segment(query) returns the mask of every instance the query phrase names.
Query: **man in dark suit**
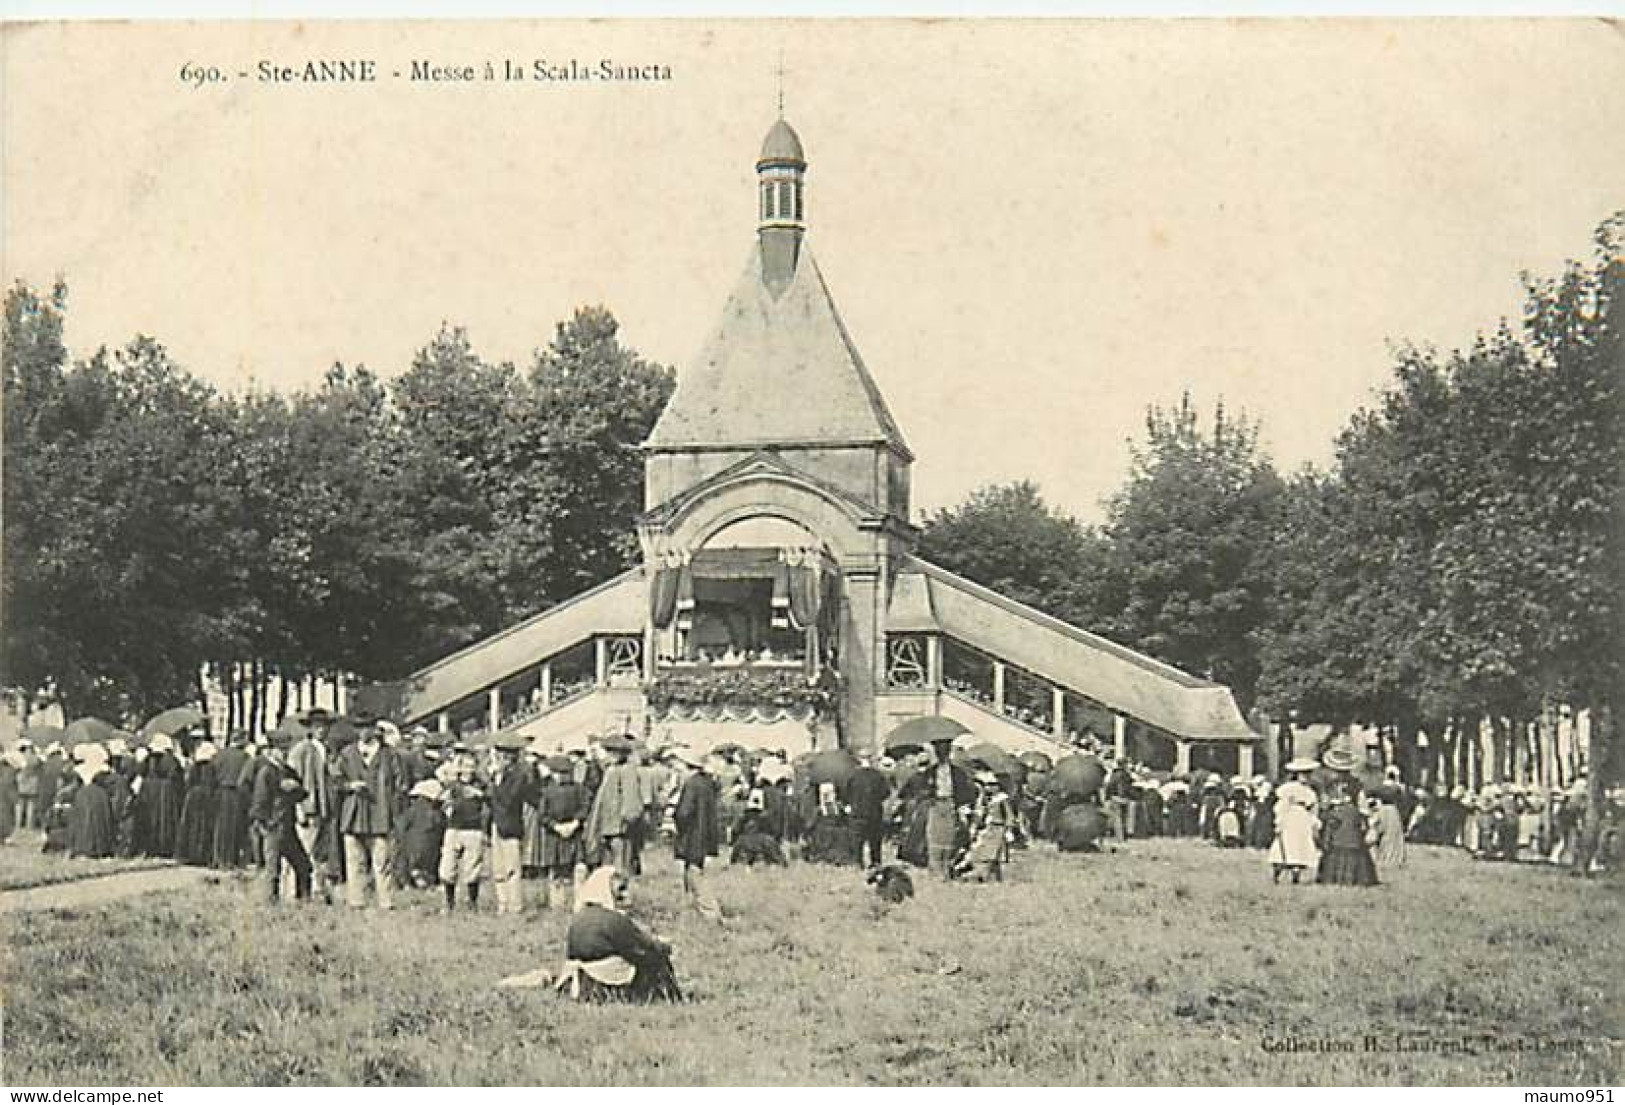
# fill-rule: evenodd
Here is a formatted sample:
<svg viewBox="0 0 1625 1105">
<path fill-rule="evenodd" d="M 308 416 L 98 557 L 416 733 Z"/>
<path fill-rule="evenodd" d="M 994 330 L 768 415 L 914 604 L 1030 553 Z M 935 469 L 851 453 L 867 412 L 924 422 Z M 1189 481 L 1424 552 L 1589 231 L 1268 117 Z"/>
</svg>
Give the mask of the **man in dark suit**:
<svg viewBox="0 0 1625 1105">
<path fill-rule="evenodd" d="M 256 828 L 261 842 L 264 900 L 271 904 L 279 901 L 282 865 L 285 861 L 293 872 L 296 900 L 308 899 L 311 893 L 312 863 L 294 827 L 296 810 L 306 793 L 298 774 L 286 764 L 286 749 L 291 742 L 287 733 L 279 730 L 270 735 L 270 743 L 261 757 L 257 758 L 249 806 L 250 819 Z"/>
<path fill-rule="evenodd" d="M 491 823 L 490 856 L 491 874 L 499 913 L 516 914 L 523 912 L 521 873 L 522 842 L 525 834 L 524 815 L 525 805 L 539 803 L 540 790 L 538 777 L 520 762 L 519 754 L 526 744 L 525 738 L 509 733 L 498 736 L 493 743 L 497 756 L 489 793 Z"/>
<path fill-rule="evenodd" d="M 671 752 L 671 758 L 688 770 L 680 790 L 674 817 L 675 836 L 674 852 L 683 865 L 683 887 L 702 914 L 713 919 L 721 920 L 721 904 L 704 889 L 702 877 L 705 859 L 718 853 L 721 842 L 718 787 L 715 781 L 706 771 L 703 761 L 687 749 L 679 748 Z"/>
<path fill-rule="evenodd" d="M 339 794 L 338 829 L 344 842 L 346 901 L 353 909 L 366 906 L 366 882 L 370 868 L 378 909 L 392 909 L 391 834 L 401 796 L 397 759 L 383 744 L 375 719 L 364 715 L 352 720 L 358 739 L 340 752 L 329 790 Z"/>
<path fill-rule="evenodd" d="M 884 825 L 884 805 L 892 790 L 891 782 L 884 773 L 873 766 L 871 756 L 860 756 L 860 766 L 846 783 L 844 801 L 849 808 L 864 854 L 864 864 L 869 867 L 878 867 L 883 863 L 881 853 Z"/>
</svg>

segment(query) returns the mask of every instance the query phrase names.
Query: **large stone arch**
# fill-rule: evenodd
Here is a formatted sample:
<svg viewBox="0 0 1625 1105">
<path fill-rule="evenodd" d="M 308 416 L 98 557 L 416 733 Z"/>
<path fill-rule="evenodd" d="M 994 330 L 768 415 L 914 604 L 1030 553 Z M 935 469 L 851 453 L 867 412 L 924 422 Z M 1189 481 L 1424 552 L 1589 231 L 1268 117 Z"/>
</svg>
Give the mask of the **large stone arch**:
<svg viewBox="0 0 1625 1105">
<path fill-rule="evenodd" d="M 679 548 L 701 548 L 714 534 L 734 523 L 753 517 L 776 517 L 801 527 L 816 537 L 843 564 L 874 557 L 875 551 L 874 535 L 860 527 L 861 513 L 815 484 L 781 472 L 755 472 L 706 489 L 684 506 L 662 526 L 666 540 Z"/>
</svg>

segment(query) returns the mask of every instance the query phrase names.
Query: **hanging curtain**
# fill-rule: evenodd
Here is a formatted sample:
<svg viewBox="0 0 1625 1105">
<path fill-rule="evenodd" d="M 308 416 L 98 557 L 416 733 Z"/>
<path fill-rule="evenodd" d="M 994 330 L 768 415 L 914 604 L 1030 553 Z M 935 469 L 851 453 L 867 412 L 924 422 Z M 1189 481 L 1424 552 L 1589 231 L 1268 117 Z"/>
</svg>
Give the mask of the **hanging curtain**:
<svg viewBox="0 0 1625 1105">
<path fill-rule="evenodd" d="M 771 624 L 776 629 L 790 628 L 792 621 L 792 569 L 781 560 L 773 565 L 772 575 Z"/>
<path fill-rule="evenodd" d="M 789 611 L 792 624 L 797 630 L 803 630 L 818 623 L 822 607 L 822 574 L 813 563 L 787 569 L 789 589 Z"/>
<path fill-rule="evenodd" d="M 694 593 L 694 575 L 690 565 L 685 563 L 677 571 L 676 598 L 676 608 L 679 619 L 684 626 L 691 624 L 693 612 L 696 604 Z"/>
<path fill-rule="evenodd" d="M 668 567 L 656 568 L 651 584 L 649 593 L 651 621 L 656 629 L 666 629 L 671 625 L 677 606 L 680 574 L 683 569 Z"/>
</svg>

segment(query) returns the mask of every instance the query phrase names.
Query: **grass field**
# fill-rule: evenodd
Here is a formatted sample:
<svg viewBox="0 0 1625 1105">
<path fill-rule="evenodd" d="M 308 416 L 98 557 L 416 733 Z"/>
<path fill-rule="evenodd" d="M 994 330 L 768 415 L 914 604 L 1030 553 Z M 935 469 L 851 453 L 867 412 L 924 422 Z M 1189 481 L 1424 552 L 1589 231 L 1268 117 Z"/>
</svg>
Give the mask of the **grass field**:
<svg viewBox="0 0 1625 1105">
<path fill-rule="evenodd" d="M 45 854 L 41 851 L 42 833 L 22 831 L 0 846 L 0 891 L 21 889 L 73 881 L 126 871 L 141 870 L 172 866 L 174 861 L 145 858 L 72 859 L 61 853 Z"/>
<path fill-rule="evenodd" d="M 670 866 L 658 861 L 634 888 L 635 912 L 676 944 L 676 965 L 694 1000 L 676 1007 L 580 1007 L 547 990 L 495 991 L 497 979 L 560 959 L 564 917 L 438 916 L 433 895 L 412 893 L 393 915 L 289 904 L 274 916 L 230 877 L 174 901 L 146 898 L 76 916 L 61 911 L 12 917 L 4 969 L 5 1069 L 8 1084 L 697 1084 L 1498 1084 L 1592 1086 L 1618 1083 L 1625 1049 L 1624 912 L 1619 883 L 1581 882 L 1547 869 L 1475 864 L 1454 851 L 1419 850 L 1390 884 L 1377 889 L 1271 886 L 1260 856 L 1180 841 L 1142 841 L 1117 854 L 1068 858 L 1044 849 L 1019 856 L 1009 882 L 987 886 L 920 884 L 917 898 L 896 908 L 880 905 L 853 871 L 801 866 L 778 872 L 718 871 L 710 879 L 729 916 L 722 929 L 682 906 Z M 1275 1049 L 1286 1038 L 1352 1048 L 1329 1054 Z M 1365 1051 L 1365 1036 L 1404 1040 L 1411 1051 Z"/>
</svg>

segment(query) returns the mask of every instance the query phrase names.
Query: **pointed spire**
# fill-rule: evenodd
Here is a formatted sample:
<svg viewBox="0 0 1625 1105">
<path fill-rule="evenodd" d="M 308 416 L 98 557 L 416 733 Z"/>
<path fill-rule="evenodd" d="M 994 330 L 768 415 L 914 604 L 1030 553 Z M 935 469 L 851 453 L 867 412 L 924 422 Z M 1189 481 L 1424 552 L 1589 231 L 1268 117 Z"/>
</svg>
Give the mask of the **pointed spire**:
<svg viewBox="0 0 1625 1105">
<path fill-rule="evenodd" d="M 781 45 L 779 52 L 779 57 L 777 71 L 777 118 L 782 121 L 784 117 L 784 52 Z"/>
</svg>

